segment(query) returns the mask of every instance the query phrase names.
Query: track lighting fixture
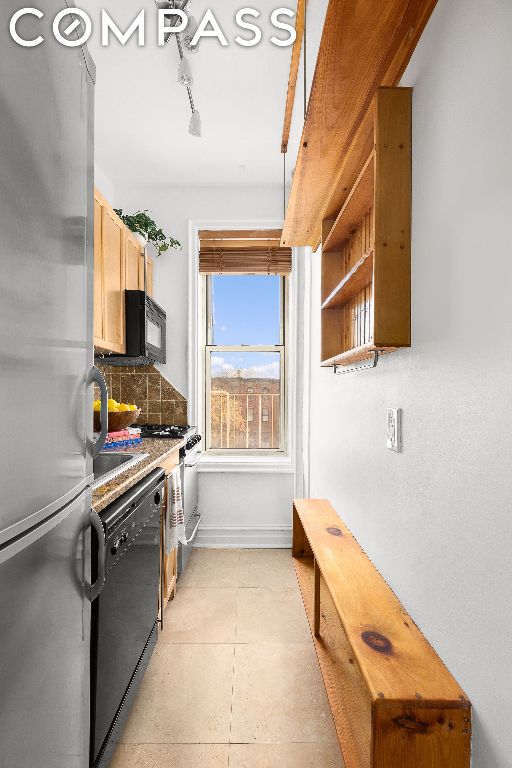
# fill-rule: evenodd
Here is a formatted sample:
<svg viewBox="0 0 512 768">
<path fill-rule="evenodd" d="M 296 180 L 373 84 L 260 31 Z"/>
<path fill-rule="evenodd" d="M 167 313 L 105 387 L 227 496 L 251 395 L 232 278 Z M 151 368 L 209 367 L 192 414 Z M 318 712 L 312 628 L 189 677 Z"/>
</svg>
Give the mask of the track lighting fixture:
<svg viewBox="0 0 512 768">
<path fill-rule="evenodd" d="M 190 13 L 190 0 L 155 0 L 156 9 L 179 10 L 187 14 L 188 18 L 187 26 L 183 33 L 175 33 L 169 32 L 165 39 L 166 45 L 173 36 L 175 38 L 180 60 L 178 68 L 178 82 L 187 88 L 188 96 L 192 113 L 189 125 L 189 132 L 192 136 L 201 137 L 201 120 L 199 112 L 195 107 L 191 87 L 193 83 L 193 77 L 190 63 L 183 53 L 183 47 L 188 52 L 193 53 L 197 52 L 197 46 L 190 45 L 198 27 L 196 20 Z M 176 21 L 168 27 L 176 26 Z"/>
<path fill-rule="evenodd" d="M 196 19 L 190 15 L 188 19 L 188 23 L 186 28 L 182 35 L 183 45 L 188 52 L 192 53 L 196 53 L 198 50 L 198 45 L 192 46 L 191 43 L 197 31 L 198 27 Z"/>
<path fill-rule="evenodd" d="M 178 69 L 178 82 L 185 86 L 191 86 L 193 83 L 193 79 L 190 64 L 187 58 L 183 57 L 180 61 Z"/>
<path fill-rule="evenodd" d="M 201 137 L 201 123 L 200 114 L 197 110 L 193 110 L 189 126 L 189 133 L 193 136 L 197 137 Z"/>
</svg>

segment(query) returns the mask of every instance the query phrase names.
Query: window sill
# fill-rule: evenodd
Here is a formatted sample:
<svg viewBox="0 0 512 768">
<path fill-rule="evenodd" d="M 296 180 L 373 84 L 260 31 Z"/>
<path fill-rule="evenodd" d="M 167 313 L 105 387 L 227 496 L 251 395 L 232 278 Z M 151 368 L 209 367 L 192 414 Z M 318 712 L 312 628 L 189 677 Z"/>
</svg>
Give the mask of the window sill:
<svg viewBox="0 0 512 768">
<path fill-rule="evenodd" d="M 290 456 L 286 455 L 282 456 L 271 455 L 259 456 L 237 455 L 239 456 L 228 456 L 205 452 L 202 455 L 198 463 L 198 471 L 207 473 L 218 472 L 263 473 L 268 474 L 272 473 L 287 474 L 294 473 L 295 469 L 294 464 Z"/>
</svg>

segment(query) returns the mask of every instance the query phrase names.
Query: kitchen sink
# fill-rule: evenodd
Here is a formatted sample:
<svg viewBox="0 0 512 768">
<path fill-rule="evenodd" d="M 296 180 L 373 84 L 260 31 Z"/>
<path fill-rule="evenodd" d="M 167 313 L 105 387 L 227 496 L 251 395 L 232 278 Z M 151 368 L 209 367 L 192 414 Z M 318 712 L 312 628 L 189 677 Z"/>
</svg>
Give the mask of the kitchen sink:
<svg viewBox="0 0 512 768">
<path fill-rule="evenodd" d="M 94 459 L 93 463 L 94 477 L 93 489 L 101 486 L 110 481 L 146 458 L 150 455 L 146 453 L 100 452 Z"/>
</svg>

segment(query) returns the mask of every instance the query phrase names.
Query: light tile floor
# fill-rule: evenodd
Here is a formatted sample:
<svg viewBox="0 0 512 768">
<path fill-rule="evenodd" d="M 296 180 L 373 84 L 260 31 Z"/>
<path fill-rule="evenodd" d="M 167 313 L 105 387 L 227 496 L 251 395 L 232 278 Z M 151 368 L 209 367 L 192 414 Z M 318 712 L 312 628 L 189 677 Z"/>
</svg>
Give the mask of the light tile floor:
<svg viewBox="0 0 512 768">
<path fill-rule="evenodd" d="M 166 609 L 165 624 L 110 768 L 311 768 L 343 768 L 343 762 L 297 583 L 289 550 L 231 550 L 195 549 L 178 587 L 178 594 Z"/>
</svg>

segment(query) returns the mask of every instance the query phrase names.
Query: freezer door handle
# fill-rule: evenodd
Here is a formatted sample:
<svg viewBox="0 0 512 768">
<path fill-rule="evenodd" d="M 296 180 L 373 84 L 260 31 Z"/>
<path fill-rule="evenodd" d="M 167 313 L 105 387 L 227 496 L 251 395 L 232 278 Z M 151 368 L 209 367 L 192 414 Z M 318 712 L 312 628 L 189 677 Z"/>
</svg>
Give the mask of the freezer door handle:
<svg viewBox="0 0 512 768">
<path fill-rule="evenodd" d="M 104 446 L 108 430 L 108 393 L 105 381 L 101 373 L 95 365 L 93 368 L 93 379 L 100 389 L 101 397 L 101 406 L 100 410 L 101 430 L 98 440 L 94 443 L 93 450 L 93 458 L 95 458 L 100 452 Z"/>
<path fill-rule="evenodd" d="M 96 581 L 91 586 L 91 593 L 90 598 L 92 603 L 97 598 L 101 591 L 105 582 L 105 536 L 102 524 L 99 517 L 93 509 L 91 512 L 91 525 L 97 533 L 98 541 L 98 560 L 97 567 L 98 571 Z"/>
</svg>

